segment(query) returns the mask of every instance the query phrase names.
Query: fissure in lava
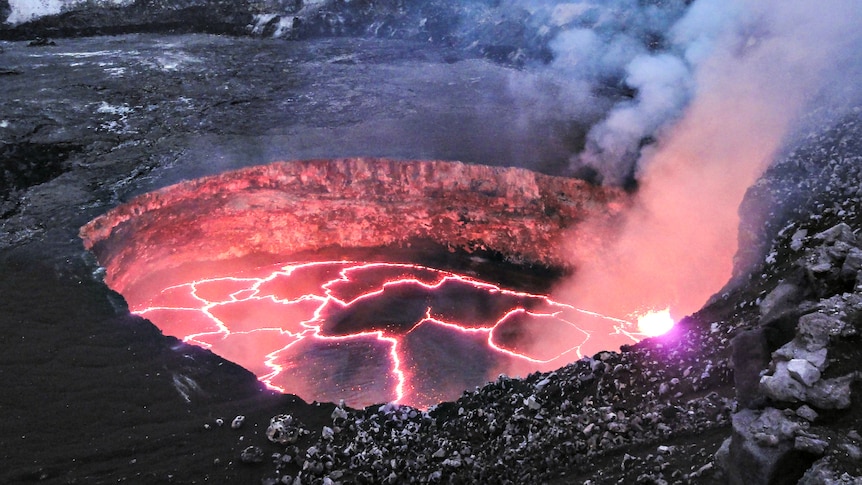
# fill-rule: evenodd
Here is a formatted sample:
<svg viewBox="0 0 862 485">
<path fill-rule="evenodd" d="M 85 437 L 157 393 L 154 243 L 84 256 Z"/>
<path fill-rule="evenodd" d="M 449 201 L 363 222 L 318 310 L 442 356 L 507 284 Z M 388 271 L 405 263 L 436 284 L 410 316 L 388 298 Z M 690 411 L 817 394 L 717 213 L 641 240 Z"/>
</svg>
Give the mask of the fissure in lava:
<svg viewBox="0 0 862 485">
<path fill-rule="evenodd" d="M 456 397 L 465 389 L 478 385 L 499 374 L 554 368 L 582 356 L 581 349 L 594 335 L 603 341 L 588 348 L 603 344 L 618 345 L 637 341 L 629 322 L 600 316 L 553 301 L 544 296 L 510 290 L 453 273 L 411 264 L 330 261 L 268 266 L 238 275 L 206 278 L 168 287 L 150 300 L 132 305 L 132 311 L 151 320 L 165 332 L 206 348 L 253 371 L 267 386 L 318 401 L 336 401 L 344 397 L 349 405 L 360 406 L 392 401 L 423 407 Z M 559 335 L 561 339 L 546 339 L 547 335 Z"/>
</svg>

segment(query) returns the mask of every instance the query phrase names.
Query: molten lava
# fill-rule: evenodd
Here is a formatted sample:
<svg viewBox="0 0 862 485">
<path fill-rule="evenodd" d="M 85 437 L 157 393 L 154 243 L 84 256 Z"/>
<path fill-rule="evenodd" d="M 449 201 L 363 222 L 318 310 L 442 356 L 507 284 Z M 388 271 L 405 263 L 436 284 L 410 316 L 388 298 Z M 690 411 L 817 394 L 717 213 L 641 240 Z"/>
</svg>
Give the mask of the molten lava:
<svg viewBox="0 0 862 485">
<path fill-rule="evenodd" d="M 465 389 L 485 382 L 498 374 L 552 369 L 583 356 L 583 349 L 595 350 L 638 341 L 629 322 L 600 317 L 531 293 L 513 291 L 460 275 L 411 264 L 330 261 L 267 266 L 239 275 L 206 278 L 168 287 L 145 302 L 130 302 L 132 311 L 153 321 L 166 333 L 179 336 L 186 342 L 201 345 L 253 371 L 268 386 L 309 399 L 334 401 L 344 398 L 353 407 L 392 401 L 423 407 L 457 396 Z M 548 333 L 569 336 L 555 345 L 530 345 Z"/>
<path fill-rule="evenodd" d="M 566 265 L 560 238 L 587 245 L 591 235 L 579 236 L 578 224 L 588 220 L 612 226 L 629 204 L 629 196 L 619 190 L 595 187 L 577 180 L 546 176 L 522 169 L 467 165 L 455 162 L 425 162 L 370 159 L 343 159 L 272 163 L 185 182 L 137 197 L 83 226 L 80 236 L 106 268 L 106 283 L 126 298 L 132 311 L 154 322 L 164 333 L 206 347 L 253 372 L 270 387 L 318 401 L 344 400 L 355 407 L 389 400 L 422 407 L 452 398 L 503 373 L 518 375 L 555 368 L 582 356 L 632 343 L 642 336 L 631 322 L 606 317 L 556 302 L 539 294 L 551 285 L 541 279 Z"/>
</svg>

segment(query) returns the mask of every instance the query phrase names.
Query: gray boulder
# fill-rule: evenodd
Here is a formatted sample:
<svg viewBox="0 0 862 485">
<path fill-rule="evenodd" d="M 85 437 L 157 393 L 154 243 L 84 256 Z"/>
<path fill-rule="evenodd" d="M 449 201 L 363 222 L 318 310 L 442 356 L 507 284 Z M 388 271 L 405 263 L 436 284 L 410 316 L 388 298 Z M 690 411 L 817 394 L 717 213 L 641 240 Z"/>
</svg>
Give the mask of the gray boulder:
<svg viewBox="0 0 862 485">
<path fill-rule="evenodd" d="M 832 227 L 813 236 L 813 240 L 820 241 L 828 245 L 833 245 L 839 242 L 842 242 L 851 245 L 857 245 L 857 238 L 850 226 L 845 223 L 840 223 Z"/>
<path fill-rule="evenodd" d="M 791 377 L 809 387 L 814 385 L 821 377 L 821 373 L 816 366 L 804 359 L 800 359 L 796 358 L 787 362 L 787 370 Z"/>
<path fill-rule="evenodd" d="M 732 416 L 732 435 L 730 441 L 717 456 L 717 463 L 724 469 L 729 485 L 750 485 L 782 483 L 794 483 L 800 479 L 816 457 L 804 450 L 796 449 L 795 444 L 796 434 L 800 428 L 798 424 L 786 418 L 783 412 L 776 409 L 769 408 L 762 411 L 742 410 Z"/>
<path fill-rule="evenodd" d="M 796 285 L 788 282 L 782 282 L 768 294 L 764 297 L 759 306 L 760 315 L 762 324 L 766 324 L 788 313 L 794 313 L 798 311 L 797 306 L 800 300 L 802 293 L 801 289 Z"/>
</svg>

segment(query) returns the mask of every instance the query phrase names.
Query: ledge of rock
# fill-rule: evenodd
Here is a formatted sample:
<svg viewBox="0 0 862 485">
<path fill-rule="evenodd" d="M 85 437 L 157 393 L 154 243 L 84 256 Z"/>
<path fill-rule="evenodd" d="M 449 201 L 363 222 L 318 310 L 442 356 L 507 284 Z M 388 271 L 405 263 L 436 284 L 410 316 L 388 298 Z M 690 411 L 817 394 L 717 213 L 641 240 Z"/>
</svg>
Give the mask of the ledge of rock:
<svg viewBox="0 0 862 485">
<path fill-rule="evenodd" d="M 331 248 L 354 249 L 408 248 L 419 241 L 452 251 L 483 252 L 500 255 L 512 263 L 560 268 L 567 263 L 558 240 L 565 236 L 570 244 L 580 236 L 570 229 L 585 220 L 612 222 L 628 204 L 628 196 L 620 190 L 595 187 L 579 180 L 543 175 L 519 168 L 504 168 L 437 161 L 399 161 L 384 159 L 356 158 L 348 159 L 281 162 L 238 170 L 182 183 L 140 196 L 89 223 L 79 231 L 86 248 L 91 249 L 107 271 L 107 284 L 120 293 L 142 276 L 195 261 L 221 261 L 262 254 L 288 256 Z"/>
</svg>

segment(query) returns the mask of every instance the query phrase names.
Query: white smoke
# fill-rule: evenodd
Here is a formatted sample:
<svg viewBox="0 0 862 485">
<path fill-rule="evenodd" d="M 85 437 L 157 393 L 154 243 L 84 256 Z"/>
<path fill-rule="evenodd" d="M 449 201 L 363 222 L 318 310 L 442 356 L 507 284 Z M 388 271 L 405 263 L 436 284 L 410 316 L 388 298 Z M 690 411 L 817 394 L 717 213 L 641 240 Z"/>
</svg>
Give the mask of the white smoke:
<svg viewBox="0 0 862 485">
<path fill-rule="evenodd" d="M 82 5 L 101 5 L 105 6 L 116 5 L 122 6 L 131 4 L 134 0 L 8 0 L 11 12 L 6 20 L 7 23 L 14 25 L 33 20 L 48 15 L 56 15 Z"/>
<path fill-rule="evenodd" d="M 637 91 L 637 97 L 632 101 L 618 103 L 603 120 L 590 130 L 585 151 L 576 158 L 576 163 L 593 167 L 599 172 L 606 183 L 620 184 L 631 169 L 633 157 L 637 156 L 643 141 L 658 134 L 660 128 L 676 118 L 690 98 L 692 86 L 691 75 L 688 66 L 677 57 L 669 54 L 636 56 L 627 66 L 626 84 Z"/>
<path fill-rule="evenodd" d="M 862 8 L 857 0 L 837 0 L 818 5 L 804 0 L 697 0 L 671 30 L 674 46 L 667 54 L 675 58 L 676 68 L 654 64 L 644 67 L 649 76 L 632 77 L 640 57 L 628 63 L 628 82 L 642 81 L 634 101 L 617 103 L 589 133 L 588 150 L 578 158 L 583 161 L 592 143 L 601 148 L 590 161 L 610 177 L 625 164 L 603 156 L 635 153 L 639 186 L 632 209 L 623 226 L 604 233 L 605 228 L 580 227 L 606 235 L 604 246 L 593 253 L 574 246 L 571 250 L 578 274 L 559 289 L 557 297 L 594 310 L 622 317 L 643 307 L 657 309 L 669 306 L 677 318 L 696 310 L 729 279 L 737 243 L 738 209 L 746 190 L 757 180 L 783 146 L 796 121 L 814 102 L 830 104 L 832 94 L 846 91 L 832 85 L 839 81 L 858 93 L 859 89 L 847 72 L 858 72 L 862 61 Z M 647 149 L 635 147 L 633 139 L 647 133 L 656 140 Z M 674 71 L 685 95 L 672 96 Z"/>
<path fill-rule="evenodd" d="M 618 185 L 639 177 L 640 166 L 667 130 L 672 128 L 692 101 L 711 81 L 701 68 L 706 61 L 715 64 L 715 56 L 723 56 L 732 62 L 749 52 L 777 51 L 762 55 L 784 56 L 778 62 L 820 62 L 824 55 L 815 51 L 851 42 L 855 32 L 846 32 L 847 18 L 857 20 L 859 9 L 838 1 L 818 6 L 808 2 L 759 2 L 744 0 L 698 0 L 692 3 L 629 0 L 557 2 L 541 0 L 527 1 L 511 0 L 507 5 L 525 8 L 555 36 L 547 43 L 554 58 L 549 64 L 514 76 L 510 88 L 524 100 L 522 107 L 556 111 L 560 117 L 574 120 L 587 131 L 582 148 L 571 157 L 571 171 L 577 174 L 588 168 L 598 173 L 605 184 Z M 781 44 L 781 48 L 761 49 L 761 42 Z M 818 71 L 803 69 L 799 74 L 805 79 Z M 775 64 L 772 59 L 765 59 L 764 70 Z M 773 72 L 776 83 L 781 80 L 782 72 Z"/>
<path fill-rule="evenodd" d="M 571 160 L 572 172 L 578 172 L 580 168 L 589 167 L 601 175 L 606 184 L 619 184 L 632 174 L 635 161 L 642 146 L 654 138 L 657 132 L 678 116 L 691 97 L 691 64 L 685 59 L 685 52 L 672 39 L 673 28 L 688 10 L 684 1 L 647 2 L 635 0 L 560 2 L 536 0 L 529 2 L 512 0 L 503 8 L 526 7 L 532 14 L 533 24 L 553 35 L 547 43 L 554 58 L 545 66 L 533 66 L 512 76 L 511 89 L 523 102 L 521 107 L 528 118 L 530 107 L 543 113 L 554 112 L 561 118 L 572 120 L 576 129 L 583 130 L 586 139 Z M 532 119 L 542 119 L 538 114 Z"/>
</svg>

